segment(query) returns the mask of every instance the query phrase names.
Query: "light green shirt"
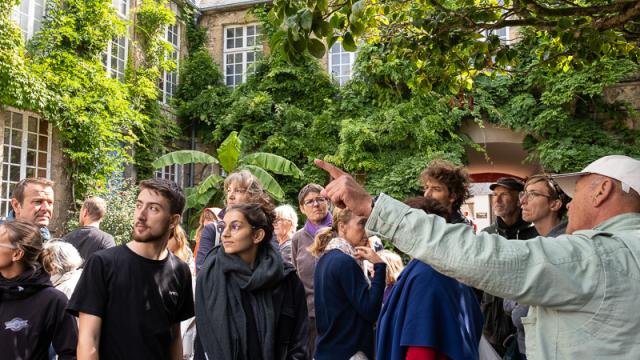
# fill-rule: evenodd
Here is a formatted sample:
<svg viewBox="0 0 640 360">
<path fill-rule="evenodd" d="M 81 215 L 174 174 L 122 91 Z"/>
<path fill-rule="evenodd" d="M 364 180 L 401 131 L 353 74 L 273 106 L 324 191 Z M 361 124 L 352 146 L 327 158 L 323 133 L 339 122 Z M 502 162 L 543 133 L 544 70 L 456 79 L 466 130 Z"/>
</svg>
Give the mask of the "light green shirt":
<svg viewBox="0 0 640 360">
<path fill-rule="evenodd" d="M 628 213 L 611 218 L 592 229 L 552 238 L 538 237 L 528 240 L 510 241 L 498 235 L 485 233 L 474 234 L 472 228 L 463 224 L 446 224 L 444 218 L 426 214 L 421 210 L 413 209 L 381 193 L 366 226 L 368 234 L 391 240 L 401 251 L 430 265 L 437 270 L 466 284 L 500 297 L 514 299 L 519 303 L 531 305 L 528 316 L 522 319 L 525 328 L 528 359 L 640 359 L 640 213 Z"/>
</svg>

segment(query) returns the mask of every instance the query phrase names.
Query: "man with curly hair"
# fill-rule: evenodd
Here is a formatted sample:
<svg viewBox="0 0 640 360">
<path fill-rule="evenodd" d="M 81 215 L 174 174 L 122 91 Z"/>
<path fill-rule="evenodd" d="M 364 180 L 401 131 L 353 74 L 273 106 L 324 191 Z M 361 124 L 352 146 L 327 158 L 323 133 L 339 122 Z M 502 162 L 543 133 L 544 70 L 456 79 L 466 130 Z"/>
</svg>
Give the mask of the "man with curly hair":
<svg viewBox="0 0 640 360">
<path fill-rule="evenodd" d="M 452 223 L 465 223 L 472 226 L 473 225 L 462 213 L 460 208 L 466 199 L 470 197 L 469 187 L 470 183 L 469 175 L 463 166 L 457 166 L 450 162 L 443 160 L 434 160 L 428 166 L 420 175 L 420 179 L 423 185 L 424 191 L 424 197 L 434 199 L 447 208 L 448 212 L 447 222 Z"/>
</svg>

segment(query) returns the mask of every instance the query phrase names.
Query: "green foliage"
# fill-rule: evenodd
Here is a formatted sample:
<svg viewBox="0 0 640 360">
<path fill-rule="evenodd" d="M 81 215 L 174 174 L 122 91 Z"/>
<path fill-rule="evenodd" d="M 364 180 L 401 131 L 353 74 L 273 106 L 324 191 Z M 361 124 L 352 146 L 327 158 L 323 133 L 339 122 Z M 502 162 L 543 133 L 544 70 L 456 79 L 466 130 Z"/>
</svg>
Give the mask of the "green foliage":
<svg viewBox="0 0 640 360">
<path fill-rule="evenodd" d="M 0 106 L 5 105 L 12 105 L 20 108 L 36 110 L 44 107 L 47 102 L 50 101 L 51 94 L 40 79 L 32 74 L 30 70 L 30 60 L 25 55 L 25 50 L 21 32 L 17 25 L 11 18 L 14 6 L 19 2 L 16 0 L 9 0 L 0 3 L 0 85 Z"/>
<path fill-rule="evenodd" d="M 295 164 L 280 156 L 267 153 L 256 153 L 244 155 L 240 152 L 242 142 L 238 136 L 237 132 L 233 131 L 222 143 L 217 151 L 217 158 L 202 152 L 191 150 L 178 151 L 161 157 L 152 164 L 158 169 L 171 164 L 202 163 L 211 165 L 220 164 L 227 174 L 245 169 L 251 172 L 260 182 L 265 191 L 269 193 L 277 200 L 283 200 L 284 193 L 278 182 L 268 173 L 271 172 L 286 176 L 302 177 L 302 173 Z M 187 193 L 187 208 L 199 207 L 220 202 L 223 196 L 222 189 L 222 183 L 225 177 L 213 174 L 204 179 L 195 189 L 190 189 Z"/>
<path fill-rule="evenodd" d="M 106 189 L 100 191 L 89 193 L 88 196 L 99 196 L 106 200 L 106 213 L 100 225 L 100 229 L 112 235 L 117 245 L 124 244 L 130 241 L 133 228 L 134 215 L 139 188 L 131 181 L 120 179 L 111 179 Z M 70 212 L 69 220 L 66 225 L 67 231 L 71 231 L 80 226 L 78 222 L 80 209 L 83 201 L 78 201 L 77 211 Z"/>
<path fill-rule="evenodd" d="M 559 74 L 552 70 L 535 66 L 536 58 L 529 53 L 537 50 L 524 43 L 518 46 L 522 65 L 512 71 L 519 76 L 495 79 L 479 78 L 477 87 L 474 92 L 476 106 L 471 115 L 526 133 L 525 146 L 530 152 L 529 160 L 538 162 L 549 172 L 577 171 L 596 158 L 611 154 L 623 154 L 640 157 L 639 139 L 640 131 L 628 126 L 629 115 L 635 115 L 626 103 L 607 103 L 602 95 L 606 87 L 617 83 L 640 70 L 638 64 L 625 57 L 604 57 L 582 67 Z"/>
<path fill-rule="evenodd" d="M 388 60 L 406 59 L 415 65 L 416 71 L 408 85 L 428 91 L 435 90 L 443 94 L 471 90 L 475 77 L 489 70 L 492 74 L 503 73 L 518 63 L 517 51 L 509 43 L 504 43 L 492 32 L 507 27 L 520 27 L 534 34 L 537 48 L 534 54 L 542 66 L 560 73 L 585 66 L 602 57 L 627 57 L 636 62 L 640 53 L 638 47 L 640 14 L 636 1 L 616 0 L 604 2 L 600 0 L 586 0 L 578 3 L 549 0 L 491 0 L 409 1 L 399 0 L 381 1 L 349 0 L 332 2 L 325 0 L 274 0 L 273 23 L 279 28 L 272 41 L 273 48 L 293 62 L 306 50 L 319 57 L 325 50 L 316 39 L 326 39 L 327 48 L 339 40 L 347 51 L 355 51 L 357 42 L 361 39 L 372 45 L 381 45 L 388 48 Z"/>
<path fill-rule="evenodd" d="M 108 177 L 122 169 L 123 162 L 128 158 L 127 151 L 136 139 L 130 129 L 143 121 L 142 117 L 131 108 L 128 89 L 115 79 L 107 78 L 99 59 L 100 52 L 106 48 L 108 40 L 124 31 L 124 24 L 117 17 L 111 7 L 100 0 L 53 0 L 47 3 L 48 10 L 41 31 L 37 33 L 30 47 L 32 58 L 31 73 L 39 78 L 53 95 L 52 100 L 33 110 L 39 112 L 56 127 L 63 143 L 63 151 L 69 160 L 67 169 L 72 182 L 74 195 L 80 199 L 92 188 L 104 186 Z M 92 31 L 86 31 L 90 23 Z"/>
</svg>

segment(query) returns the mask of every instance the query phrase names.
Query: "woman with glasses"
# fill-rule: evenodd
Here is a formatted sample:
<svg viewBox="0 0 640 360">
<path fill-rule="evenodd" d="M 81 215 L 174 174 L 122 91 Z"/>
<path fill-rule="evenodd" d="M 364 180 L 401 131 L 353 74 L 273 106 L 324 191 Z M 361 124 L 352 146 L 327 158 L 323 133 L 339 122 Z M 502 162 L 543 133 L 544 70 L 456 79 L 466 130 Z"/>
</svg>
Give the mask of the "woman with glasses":
<svg viewBox="0 0 640 360">
<path fill-rule="evenodd" d="M 324 227 L 331 227 L 333 223 L 332 216 L 329 211 L 330 205 L 328 199 L 320 194 L 324 188 L 317 184 L 311 183 L 304 186 L 300 191 L 298 195 L 299 209 L 305 215 L 307 219 L 303 227 L 293 235 L 291 244 L 292 248 L 292 263 L 297 270 L 299 276 L 305 288 L 306 297 L 309 316 L 309 330 L 308 359 L 313 358 L 315 346 L 316 331 L 314 297 L 314 274 L 317 262 L 317 258 L 310 253 L 308 249 L 313 242 L 318 230 Z"/>
<path fill-rule="evenodd" d="M 533 223 L 537 231 L 541 236 L 550 237 L 556 237 L 565 233 L 567 222 L 562 220 L 567 210 L 566 204 L 571 200 L 560 188 L 553 179 L 545 175 L 535 175 L 528 178 L 524 186 L 524 190 L 519 193 L 519 198 L 521 206 L 523 220 L 529 222 Z M 528 305 L 519 304 L 512 300 L 504 299 L 504 309 L 511 318 L 516 330 L 516 340 L 510 348 L 512 358 L 526 359 L 525 353 L 526 349 L 524 327 L 520 318 L 526 317 L 529 309 Z"/>
<path fill-rule="evenodd" d="M 319 230 L 309 251 L 319 259 L 314 276 L 314 297 L 316 308 L 316 321 L 318 334 L 314 359 L 319 360 L 359 360 L 374 359 L 374 326 L 380 312 L 385 285 L 387 265 L 368 244 L 368 238 L 364 229 L 366 218 L 354 214 L 348 209 L 336 209 L 333 216 L 334 222 L 333 226 Z M 367 260 L 374 265 L 374 275 L 370 284 L 364 272 L 362 260 Z"/>
<path fill-rule="evenodd" d="M 291 263 L 291 238 L 296 231 L 298 219 L 296 212 L 289 204 L 279 206 L 275 209 L 276 219 L 274 223 L 274 232 L 278 242 L 281 255 L 285 262 Z"/>
<path fill-rule="evenodd" d="M 32 359 L 42 360 L 49 359 L 50 345 L 59 359 L 75 359 L 78 334 L 76 322 L 72 315 L 66 312 L 67 298 L 65 294 L 53 287 L 48 273 L 43 269 L 42 258 L 43 241 L 39 229 L 29 222 L 17 220 L 0 224 L 0 323 L 2 327 L 0 334 L 0 357 L 4 359 Z"/>
<path fill-rule="evenodd" d="M 303 286 L 292 265 L 284 262 L 276 249 L 270 244 L 274 230 L 275 215 L 270 204 L 252 204 L 237 204 L 227 208 L 223 221 L 223 230 L 221 236 L 221 245 L 214 247 L 205 261 L 198 275 L 195 301 L 198 336 L 208 359 L 264 359 L 307 359 L 307 312 Z"/>
<path fill-rule="evenodd" d="M 243 170 L 232 173 L 226 177 L 224 183 L 224 190 L 227 208 L 237 204 L 250 203 L 266 204 L 271 202 L 268 194 L 263 190 L 262 186 L 256 177 L 246 170 Z M 204 227 L 200 240 L 198 249 L 196 255 L 196 271 L 198 271 L 204 262 L 207 255 L 215 245 L 219 244 L 220 233 L 217 226 L 218 222 L 216 221 Z M 225 214 L 225 208 L 218 213 L 218 218 L 223 218 Z"/>
</svg>

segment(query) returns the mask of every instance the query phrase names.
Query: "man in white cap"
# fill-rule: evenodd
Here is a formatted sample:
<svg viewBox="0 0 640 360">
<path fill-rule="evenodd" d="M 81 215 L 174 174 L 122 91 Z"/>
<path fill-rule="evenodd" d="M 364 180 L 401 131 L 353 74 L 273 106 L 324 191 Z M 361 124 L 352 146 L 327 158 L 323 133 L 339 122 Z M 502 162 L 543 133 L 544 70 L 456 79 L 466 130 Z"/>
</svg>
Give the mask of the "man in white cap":
<svg viewBox="0 0 640 360">
<path fill-rule="evenodd" d="M 384 194 L 374 199 L 344 171 L 317 159 L 316 164 L 335 178 L 323 191 L 337 206 L 348 207 L 356 214 L 369 217 L 366 228 L 369 234 L 389 239 L 402 251 L 429 264 L 440 272 L 488 293 L 531 305 L 528 316 L 524 319 L 528 359 L 637 359 L 640 352 L 640 314 L 637 310 L 640 288 L 640 161 L 626 156 L 614 155 L 595 160 L 581 172 L 557 177 L 561 187 L 573 199 L 569 206 L 569 222 L 566 235 L 553 238 L 538 237 L 522 241 L 510 241 L 498 235 L 483 233 L 475 235 L 470 227 L 445 223 L 443 218 L 414 210 Z"/>
</svg>

